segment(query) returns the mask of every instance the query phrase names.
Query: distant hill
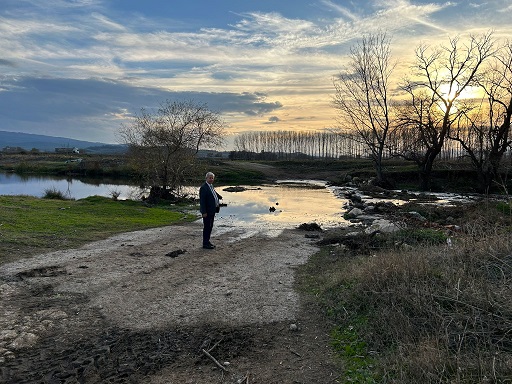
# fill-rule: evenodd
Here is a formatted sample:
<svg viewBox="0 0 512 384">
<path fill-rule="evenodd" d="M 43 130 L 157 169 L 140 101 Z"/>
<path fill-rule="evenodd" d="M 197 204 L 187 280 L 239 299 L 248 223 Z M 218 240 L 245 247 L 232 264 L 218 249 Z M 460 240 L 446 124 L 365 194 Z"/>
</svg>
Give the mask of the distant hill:
<svg viewBox="0 0 512 384">
<path fill-rule="evenodd" d="M 19 147 L 29 151 L 35 148 L 44 152 L 54 152 L 56 148 L 73 148 L 75 147 L 87 153 L 108 154 L 116 154 L 126 152 L 126 146 L 119 144 L 109 144 L 98 142 L 92 142 L 68 138 L 15 132 L 0 131 L 0 150 L 2 150 L 6 147 Z"/>
</svg>

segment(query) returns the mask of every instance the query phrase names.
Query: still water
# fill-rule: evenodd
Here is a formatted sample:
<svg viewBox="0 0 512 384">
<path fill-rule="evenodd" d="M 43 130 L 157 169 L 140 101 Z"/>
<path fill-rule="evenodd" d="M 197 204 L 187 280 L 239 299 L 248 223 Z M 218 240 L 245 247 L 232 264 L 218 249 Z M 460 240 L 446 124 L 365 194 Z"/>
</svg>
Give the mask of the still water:
<svg viewBox="0 0 512 384">
<path fill-rule="evenodd" d="M 257 232 L 264 228 L 270 234 L 274 231 L 278 234 L 282 229 L 295 227 L 303 223 L 310 223 L 315 222 L 323 228 L 349 224 L 343 217 L 345 199 L 337 197 L 333 189 L 328 187 L 322 181 L 302 180 L 288 180 L 273 184 L 257 186 L 245 186 L 246 190 L 241 192 L 229 192 L 225 190 L 229 186 L 216 186 L 217 191 L 223 196 L 222 203 L 226 204 L 216 218 L 216 226 L 219 230 L 226 229 L 240 228 L 250 235 L 249 226 Z M 135 186 L 102 183 L 90 184 L 74 179 L 66 179 L 46 177 L 21 177 L 16 174 L 0 174 L 0 195 L 27 195 L 42 197 L 47 189 L 54 189 L 61 192 L 68 198 L 79 199 L 94 195 L 111 197 L 113 192 L 120 193 L 119 199 L 136 199 L 140 194 L 140 189 Z M 198 186 L 188 188 L 186 192 L 192 196 L 197 196 Z"/>
<path fill-rule="evenodd" d="M 75 179 L 70 179 L 47 176 L 36 176 L 24 177 L 14 174 L 0 173 L 0 195 L 26 195 L 40 197 L 45 195 L 46 190 L 56 190 L 62 192 L 67 198 L 80 199 L 94 195 L 111 197 L 113 192 L 120 192 L 119 199 L 130 199 L 137 195 L 140 189 L 134 186 L 103 183 L 88 183 Z"/>
<path fill-rule="evenodd" d="M 255 232 L 265 228 L 270 236 L 274 230 L 276 236 L 282 229 L 295 227 L 303 223 L 315 223 L 325 229 L 350 224 L 342 217 L 346 210 L 343 207 L 347 200 L 336 197 L 333 190 L 320 181 L 302 180 L 288 180 L 269 185 L 264 185 L 257 187 L 247 187 L 248 189 L 242 192 L 227 192 L 222 190 L 223 188 L 217 188 L 223 198 L 222 202 L 226 204 L 216 218 L 217 226 L 230 228 L 235 227 L 245 227 L 250 226 Z M 247 233 L 249 228 L 244 228 Z"/>
</svg>

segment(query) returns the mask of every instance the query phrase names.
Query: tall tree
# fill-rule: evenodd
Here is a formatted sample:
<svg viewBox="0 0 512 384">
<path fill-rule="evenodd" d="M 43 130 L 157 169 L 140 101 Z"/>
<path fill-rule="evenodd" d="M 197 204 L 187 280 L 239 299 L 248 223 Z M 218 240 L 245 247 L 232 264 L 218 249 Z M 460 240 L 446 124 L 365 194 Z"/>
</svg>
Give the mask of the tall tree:
<svg viewBox="0 0 512 384">
<path fill-rule="evenodd" d="M 194 101 L 165 101 L 156 112 L 152 113 L 142 109 L 140 114 L 135 117 L 132 124 L 122 126 L 120 133 L 122 138 L 129 148 L 129 157 L 133 165 L 141 176 L 141 185 L 150 189 L 150 196 L 156 198 L 170 198 L 180 194 L 180 190 L 186 178 L 192 171 L 197 159 L 197 153 L 200 148 L 221 144 L 225 124 L 218 114 L 208 109 L 206 104 L 195 103 Z"/>
<path fill-rule="evenodd" d="M 414 78 L 405 82 L 402 88 L 409 96 L 408 100 L 402 107 L 398 118 L 400 128 L 407 131 L 412 144 L 402 150 L 399 154 L 405 158 L 416 162 L 419 168 L 420 184 L 420 190 L 429 190 L 431 186 L 431 176 L 434 162 L 442 150 L 452 125 L 459 120 L 462 116 L 467 115 L 474 106 L 465 102 L 461 97 L 467 89 L 475 84 L 482 65 L 494 53 L 492 33 L 479 36 L 470 36 L 468 44 L 462 43 L 459 38 L 451 38 L 448 46 L 436 47 L 432 48 L 426 45 L 419 46 L 416 50 L 416 60 Z"/>
<path fill-rule="evenodd" d="M 479 78 L 478 83 L 484 90 L 487 97 L 487 121 L 485 125 L 480 125 L 485 129 L 480 129 L 476 126 L 475 132 L 478 140 L 465 142 L 461 142 L 469 155 L 478 172 L 480 189 L 484 193 L 488 192 L 495 182 L 504 187 L 507 185 L 503 178 L 506 173 L 503 169 L 502 162 L 504 154 L 510 149 L 512 143 L 511 132 L 512 104 L 512 42 L 508 41 L 495 56 L 484 75 Z M 473 121 L 469 128 L 475 128 Z"/>
<path fill-rule="evenodd" d="M 389 95 L 390 91 L 390 77 L 395 66 L 391 61 L 390 39 L 385 32 L 366 36 L 357 44 L 351 48 L 350 60 L 347 68 L 334 79 L 335 94 L 333 98 L 334 107 L 339 111 L 339 122 L 341 126 L 357 133 L 358 137 L 366 147 L 375 166 L 377 183 L 384 182 L 382 161 L 388 135 L 391 128 L 391 116 Z"/>
</svg>

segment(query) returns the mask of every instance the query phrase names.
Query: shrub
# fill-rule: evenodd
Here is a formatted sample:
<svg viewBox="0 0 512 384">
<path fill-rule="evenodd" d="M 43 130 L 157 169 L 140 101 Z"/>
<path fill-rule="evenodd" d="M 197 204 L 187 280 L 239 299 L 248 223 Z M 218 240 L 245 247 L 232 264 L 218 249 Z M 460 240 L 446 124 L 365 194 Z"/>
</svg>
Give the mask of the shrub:
<svg viewBox="0 0 512 384">
<path fill-rule="evenodd" d="M 43 198 L 47 199 L 66 200 L 67 200 L 67 197 L 60 191 L 53 187 L 54 188 L 51 188 L 45 189 L 44 193 Z"/>
</svg>

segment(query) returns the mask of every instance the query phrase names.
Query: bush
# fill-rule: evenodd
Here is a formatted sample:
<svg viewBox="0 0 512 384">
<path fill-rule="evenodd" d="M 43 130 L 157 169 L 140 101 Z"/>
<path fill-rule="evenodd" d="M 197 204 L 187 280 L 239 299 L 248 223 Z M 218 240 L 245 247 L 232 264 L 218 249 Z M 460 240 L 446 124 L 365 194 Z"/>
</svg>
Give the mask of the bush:
<svg viewBox="0 0 512 384">
<path fill-rule="evenodd" d="M 49 189 L 45 189 L 44 193 L 43 198 L 48 199 L 63 200 L 67 200 L 67 197 L 60 191 L 55 188 L 47 188 Z"/>
</svg>

